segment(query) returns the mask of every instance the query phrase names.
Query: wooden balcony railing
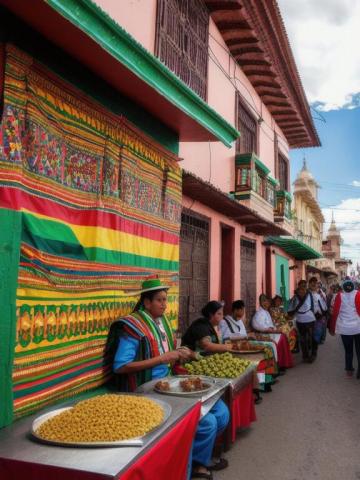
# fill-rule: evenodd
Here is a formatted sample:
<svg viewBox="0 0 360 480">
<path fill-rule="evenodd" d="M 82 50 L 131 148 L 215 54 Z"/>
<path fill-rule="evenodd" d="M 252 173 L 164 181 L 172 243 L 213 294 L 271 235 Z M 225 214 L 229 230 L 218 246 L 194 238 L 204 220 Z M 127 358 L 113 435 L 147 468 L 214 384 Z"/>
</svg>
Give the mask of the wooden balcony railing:
<svg viewBox="0 0 360 480">
<path fill-rule="evenodd" d="M 275 187 L 276 183 L 269 176 L 269 169 L 253 154 L 237 154 L 236 159 L 235 192 L 235 196 L 240 199 L 245 199 L 250 197 L 251 193 L 256 193 L 272 206 L 275 207 Z"/>
<path fill-rule="evenodd" d="M 316 251 L 321 253 L 322 249 L 322 242 L 320 239 L 310 235 L 304 234 L 304 233 L 300 231 L 296 231 L 294 237 L 298 240 L 304 243 L 312 248 Z"/>
<path fill-rule="evenodd" d="M 285 190 L 276 190 L 275 195 L 275 205 L 274 212 L 275 220 L 282 221 L 286 218 L 289 222 L 292 220 L 291 203 L 292 199 L 291 194 Z"/>
</svg>

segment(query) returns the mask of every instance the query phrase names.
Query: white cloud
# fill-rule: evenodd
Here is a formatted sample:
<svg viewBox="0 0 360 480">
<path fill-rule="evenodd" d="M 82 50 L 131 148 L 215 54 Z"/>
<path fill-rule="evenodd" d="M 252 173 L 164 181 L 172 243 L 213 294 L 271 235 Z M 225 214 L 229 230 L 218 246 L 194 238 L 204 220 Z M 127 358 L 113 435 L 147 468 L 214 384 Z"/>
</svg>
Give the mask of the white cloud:
<svg viewBox="0 0 360 480">
<path fill-rule="evenodd" d="M 292 48 L 309 102 L 314 103 L 318 109 L 327 111 L 342 108 L 354 108 L 360 106 L 360 0 L 278 0 Z"/>
<path fill-rule="evenodd" d="M 344 200 L 338 205 L 336 205 L 332 210 L 331 208 L 321 209 L 325 218 L 325 226 L 324 230 L 327 230 L 330 225 L 333 213 L 334 217 L 337 226 L 341 232 L 341 235 L 343 239 L 343 244 L 341 248 L 341 255 L 345 258 L 350 258 L 355 265 L 360 262 L 360 198 L 354 198 L 350 199 Z"/>
<path fill-rule="evenodd" d="M 352 181 L 350 185 L 356 187 L 360 187 L 360 181 L 355 180 L 353 181 Z"/>
</svg>

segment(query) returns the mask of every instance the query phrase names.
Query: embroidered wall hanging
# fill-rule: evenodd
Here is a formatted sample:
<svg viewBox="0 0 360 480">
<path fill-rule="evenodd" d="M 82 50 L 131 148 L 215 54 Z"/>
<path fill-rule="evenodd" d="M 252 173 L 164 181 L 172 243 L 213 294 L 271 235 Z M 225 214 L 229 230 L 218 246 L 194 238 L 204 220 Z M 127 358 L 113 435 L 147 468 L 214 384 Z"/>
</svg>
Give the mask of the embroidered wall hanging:
<svg viewBox="0 0 360 480">
<path fill-rule="evenodd" d="M 103 384 L 110 377 L 111 369 L 104 359 L 103 352 L 109 326 L 113 320 L 132 311 L 143 278 L 155 273 L 170 285 L 168 315 L 176 328 L 178 301 L 179 235 L 181 211 L 181 175 L 175 156 L 145 137 L 123 119 L 115 116 L 40 65 L 35 60 L 11 45 L 7 45 L 6 52 L 3 117 L 0 126 L 0 208 L 21 212 L 21 238 L 16 310 L 16 335 L 13 357 L 13 409 L 16 417 L 30 413 L 56 401 Z"/>
</svg>

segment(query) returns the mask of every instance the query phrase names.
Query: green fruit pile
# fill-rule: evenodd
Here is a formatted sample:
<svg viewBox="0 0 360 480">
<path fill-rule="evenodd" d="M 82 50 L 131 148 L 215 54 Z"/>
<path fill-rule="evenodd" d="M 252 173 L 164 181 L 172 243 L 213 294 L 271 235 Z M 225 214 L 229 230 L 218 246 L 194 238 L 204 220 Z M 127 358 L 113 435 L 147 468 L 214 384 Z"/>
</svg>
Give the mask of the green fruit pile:
<svg viewBox="0 0 360 480">
<path fill-rule="evenodd" d="M 190 375 L 203 375 L 212 377 L 227 378 L 235 378 L 239 376 L 247 369 L 251 362 L 247 360 L 233 357 L 230 352 L 222 354 L 216 354 L 205 357 L 198 361 L 194 361 L 190 363 L 186 363 L 185 367 Z"/>
</svg>

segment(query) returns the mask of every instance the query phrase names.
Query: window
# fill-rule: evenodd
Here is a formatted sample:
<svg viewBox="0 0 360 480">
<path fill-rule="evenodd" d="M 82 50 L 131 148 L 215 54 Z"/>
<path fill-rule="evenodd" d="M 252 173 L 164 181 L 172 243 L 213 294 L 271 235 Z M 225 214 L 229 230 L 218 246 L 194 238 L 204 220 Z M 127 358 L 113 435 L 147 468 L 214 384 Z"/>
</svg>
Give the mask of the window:
<svg viewBox="0 0 360 480">
<path fill-rule="evenodd" d="M 280 190 L 284 190 L 289 191 L 289 181 L 288 183 L 289 171 L 288 160 L 282 154 L 278 153 L 278 171 L 280 186 Z"/>
<path fill-rule="evenodd" d="M 209 13 L 202 0 L 158 0 L 157 5 L 157 18 L 155 46 L 155 53 L 158 58 L 186 84 L 201 97 L 206 100 L 207 88 L 208 40 Z"/>
<path fill-rule="evenodd" d="M 253 153 L 257 154 L 258 135 L 257 126 L 257 121 L 253 116 L 243 104 L 239 96 L 238 95 L 237 104 L 237 127 L 241 134 L 240 138 L 237 144 L 237 149 L 239 153 Z"/>
</svg>

